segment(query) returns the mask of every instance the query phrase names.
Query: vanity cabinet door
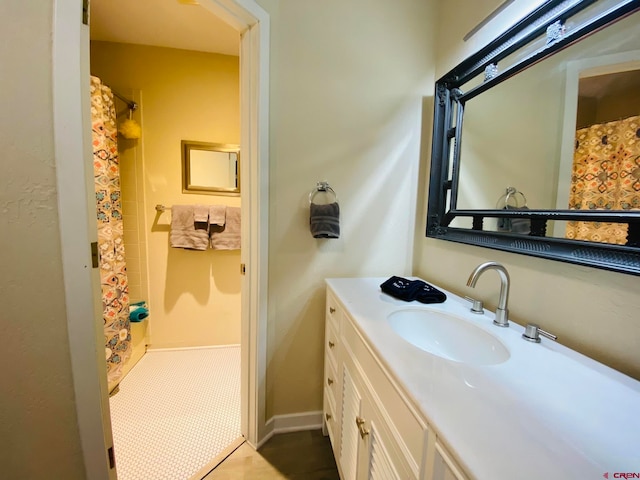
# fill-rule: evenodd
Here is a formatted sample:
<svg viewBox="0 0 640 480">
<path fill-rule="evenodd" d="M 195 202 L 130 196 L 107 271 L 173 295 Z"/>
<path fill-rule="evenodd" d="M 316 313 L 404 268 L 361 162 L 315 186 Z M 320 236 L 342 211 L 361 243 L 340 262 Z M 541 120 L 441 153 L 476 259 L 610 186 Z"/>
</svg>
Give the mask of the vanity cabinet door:
<svg viewBox="0 0 640 480">
<path fill-rule="evenodd" d="M 395 465 L 400 457 L 394 450 L 382 416 L 363 385 L 362 379 L 354 369 L 352 376 L 350 367 L 345 365 L 343 381 L 344 390 L 343 395 L 342 429 L 341 448 L 339 461 L 343 480 L 382 480 L 407 479 L 414 478 L 408 469 Z"/>
<path fill-rule="evenodd" d="M 359 460 L 359 452 L 361 452 L 361 442 L 359 424 L 361 416 L 362 397 L 348 368 L 346 365 L 343 369 L 343 377 L 342 381 L 343 389 L 343 399 L 341 417 L 341 428 L 340 451 L 338 461 L 342 475 L 342 480 L 355 480 L 359 477 L 357 472 L 363 470 L 358 468 Z"/>
<path fill-rule="evenodd" d="M 361 416 L 357 425 L 360 438 L 361 454 L 359 460 L 359 479 L 367 480 L 416 479 L 399 451 L 398 446 L 392 439 L 388 426 L 380 411 L 366 391 L 362 403 Z"/>
<path fill-rule="evenodd" d="M 423 457 L 426 443 L 427 426 L 417 415 L 388 373 L 377 359 L 355 327 L 348 313 L 328 288 L 326 305 L 324 387 L 324 432 L 329 435 L 342 480 L 411 480 L 425 477 Z"/>
<path fill-rule="evenodd" d="M 383 413 L 383 409 L 378 403 L 372 391 L 373 387 L 355 359 L 349 355 L 345 355 L 343 366 L 343 399 L 341 451 L 339 461 L 343 480 L 409 480 L 417 478 L 401 448 L 392 433 L 388 417 Z"/>
<path fill-rule="evenodd" d="M 433 452 L 433 468 L 431 480 L 468 480 L 468 478 L 463 472 L 461 468 L 444 447 L 436 440 Z"/>
<path fill-rule="evenodd" d="M 383 480 L 409 478 L 400 475 L 395 466 L 383 440 L 379 434 L 377 424 L 372 422 L 369 435 L 370 448 L 368 452 L 367 465 L 367 475 L 365 478 L 372 480 Z"/>
</svg>

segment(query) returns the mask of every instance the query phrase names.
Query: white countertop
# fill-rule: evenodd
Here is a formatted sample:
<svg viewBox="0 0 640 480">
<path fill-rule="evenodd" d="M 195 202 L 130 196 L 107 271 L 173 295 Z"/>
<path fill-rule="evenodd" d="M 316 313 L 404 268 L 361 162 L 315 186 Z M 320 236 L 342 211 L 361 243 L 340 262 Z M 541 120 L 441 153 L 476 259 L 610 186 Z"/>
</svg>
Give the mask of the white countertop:
<svg viewBox="0 0 640 480">
<path fill-rule="evenodd" d="M 640 382 L 550 340 L 543 338 L 539 345 L 521 339 L 524 328 L 510 321 L 510 328 L 494 327 L 492 311 L 478 316 L 469 312 L 469 302 L 435 285 L 448 295 L 446 303 L 426 305 L 398 300 L 382 292 L 378 286 L 387 278 L 328 279 L 327 283 L 386 366 L 401 384 L 425 417 L 451 448 L 468 473 L 480 480 L 601 479 L 607 471 L 612 479 L 616 472 L 640 474 Z M 461 316 L 498 338 L 510 350 L 510 359 L 498 365 L 478 366 L 447 360 L 424 351 L 408 343 L 392 330 L 385 318 L 391 313 L 406 308 L 440 310 Z"/>
</svg>

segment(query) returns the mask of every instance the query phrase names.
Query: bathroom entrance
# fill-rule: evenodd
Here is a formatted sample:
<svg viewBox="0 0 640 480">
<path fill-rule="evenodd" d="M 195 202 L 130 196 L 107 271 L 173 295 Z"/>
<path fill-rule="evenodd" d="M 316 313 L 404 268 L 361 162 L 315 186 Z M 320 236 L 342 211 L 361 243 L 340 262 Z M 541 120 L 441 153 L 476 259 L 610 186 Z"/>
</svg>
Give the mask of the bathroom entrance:
<svg viewBox="0 0 640 480">
<path fill-rule="evenodd" d="M 100 267 L 105 326 L 105 344 L 112 429 L 118 477 L 123 480 L 154 478 L 202 478 L 224 455 L 244 441 L 241 431 L 240 363 L 242 284 L 241 263 L 240 108 L 239 35 L 234 30 L 195 2 L 182 3 L 171 0 L 133 2 L 93 0 L 90 21 L 90 53 L 93 139 Z"/>
<path fill-rule="evenodd" d="M 68 325 L 79 428 L 88 478 L 116 478 L 105 364 L 103 314 L 96 310 L 101 303 L 97 265 L 91 268 L 89 245 L 96 240 L 94 185 L 88 183 L 89 176 L 93 180 L 89 119 L 89 27 L 81 25 L 80 4 L 72 0 L 58 0 L 54 5 L 54 93 L 56 160 L 59 183 L 59 210 L 63 251 L 66 295 L 68 300 Z M 268 115 L 266 80 L 268 76 L 268 18 L 255 2 L 242 2 L 242 6 L 235 0 L 201 0 L 199 4 L 216 13 L 243 35 L 240 39 L 243 54 L 238 64 L 243 73 L 240 87 L 241 123 L 241 150 L 244 155 L 244 163 L 239 169 L 245 181 L 245 187 L 240 203 L 243 210 L 243 235 L 241 241 L 241 257 L 247 273 L 241 277 L 240 390 L 241 432 L 250 444 L 255 446 L 264 435 L 264 360 L 266 297 L 266 244 L 260 241 L 266 230 L 267 195 L 263 187 L 268 169 L 266 136 Z M 126 99 L 137 94 L 144 96 L 145 88 L 140 87 L 138 93 L 133 89 L 121 92 Z M 154 314 L 152 286 L 148 302 L 149 322 Z M 143 136 L 148 125 L 158 130 L 158 123 L 140 121 Z M 143 176 L 152 190 L 158 186 L 147 172 Z M 176 321 L 176 328 L 184 327 L 189 318 Z M 87 322 L 87 318 L 95 318 L 96 324 Z M 145 100 L 140 97 L 141 111 Z M 145 205 L 143 216 L 149 215 Z"/>
</svg>

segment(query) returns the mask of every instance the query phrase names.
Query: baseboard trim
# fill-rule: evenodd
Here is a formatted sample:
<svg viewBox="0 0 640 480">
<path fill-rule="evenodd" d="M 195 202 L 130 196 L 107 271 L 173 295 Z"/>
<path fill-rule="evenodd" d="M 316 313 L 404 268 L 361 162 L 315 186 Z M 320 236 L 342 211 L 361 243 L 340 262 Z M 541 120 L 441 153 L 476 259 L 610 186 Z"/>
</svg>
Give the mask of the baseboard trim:
<svg viewBox="0 0 640 480">
<path fill-rule="evenodd" d="M 264 437 L 256 447 L 259 448 L 267 442 L 273 435 L 299 431 L 322 429 L 322 411 L 313 411 L 284 415 L 276 415 L 272 417 L 266 422 L 265 427 L 266 433 Z"/>
</svg>

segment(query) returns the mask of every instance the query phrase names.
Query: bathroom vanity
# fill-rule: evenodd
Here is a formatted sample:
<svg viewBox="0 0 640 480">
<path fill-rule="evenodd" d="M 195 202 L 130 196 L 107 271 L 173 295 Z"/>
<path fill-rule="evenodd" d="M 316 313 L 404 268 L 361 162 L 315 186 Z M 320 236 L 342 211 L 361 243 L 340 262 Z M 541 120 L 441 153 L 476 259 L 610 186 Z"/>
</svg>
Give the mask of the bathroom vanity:
<svg viewBox="0 0 640 480">
<path fill-rule="evenodd" d="M 327 279 L 325 351 L 324 432 L 329 435 L 341 478 L 448 480 L 453 479 L 595 479 L 621 472 L 640 472 L 640 382 L 545 338 L 538 344 L 522 340 L 524 328 L 512 322 L 507 329 L 493 325 L 494 313 L 485 310 L 483 314 L 471 314 L 469 302 L 447 291 L 446 303 L 428 305 L 398 300 L 381 292 L 379 286 L 386 278 Z"/>
</svg>

